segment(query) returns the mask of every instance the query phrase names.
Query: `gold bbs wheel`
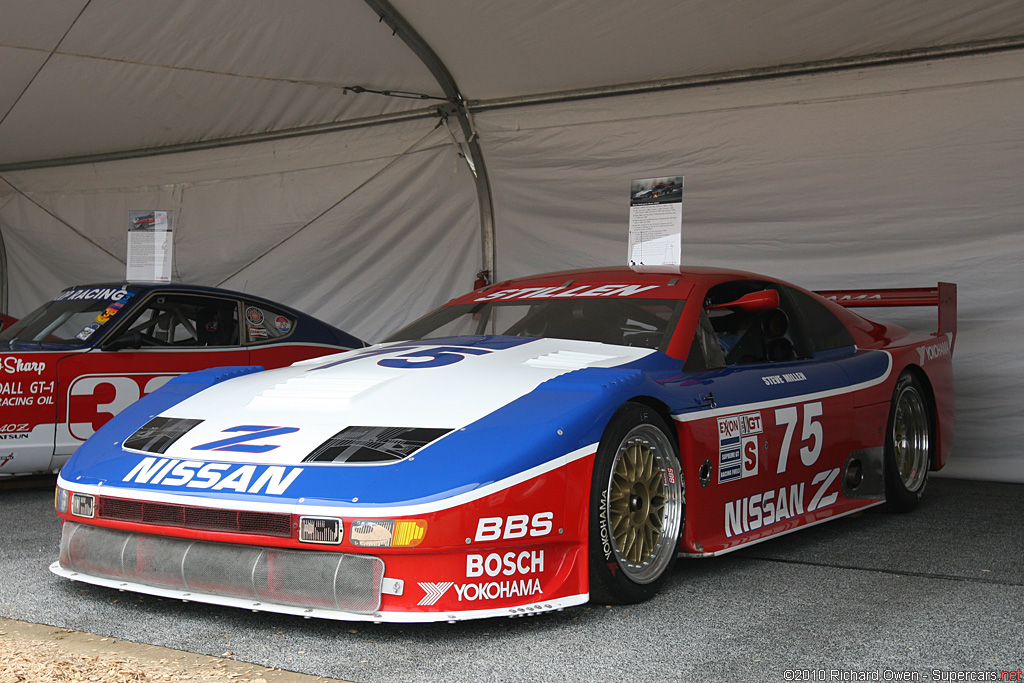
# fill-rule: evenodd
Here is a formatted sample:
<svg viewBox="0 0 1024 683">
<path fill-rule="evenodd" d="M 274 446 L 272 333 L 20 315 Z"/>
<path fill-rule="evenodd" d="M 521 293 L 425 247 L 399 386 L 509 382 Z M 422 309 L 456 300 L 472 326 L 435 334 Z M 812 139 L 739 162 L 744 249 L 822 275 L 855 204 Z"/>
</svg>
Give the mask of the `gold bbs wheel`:
<svg viewBox="0 0 1024 683">
<path fill-rule="evenodd" d="M 666 578 L 679 550 L 684 511 L 684 485 L 675 443 L 664 420 L 645 406 L 629 403 L 621 408 L 610 424 L 599 447 L 594 474 L 591 547 L 591 594 L 607 602 L 635 602 L 651 597 Z"/>
</svg>

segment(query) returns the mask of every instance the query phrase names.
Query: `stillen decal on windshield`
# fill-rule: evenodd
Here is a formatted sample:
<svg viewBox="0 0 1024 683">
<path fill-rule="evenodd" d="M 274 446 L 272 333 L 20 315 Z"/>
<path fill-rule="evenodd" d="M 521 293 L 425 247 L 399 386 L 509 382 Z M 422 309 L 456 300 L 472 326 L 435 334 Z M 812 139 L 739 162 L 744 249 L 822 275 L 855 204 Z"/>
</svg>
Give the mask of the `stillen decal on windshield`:
<svg viewBox="0 0 1024 683">
<path fill-rule="evenodd" d="M 569 289 L 565 285 L 549 287 L 536 287 L 501 290 L 474 300 L 480 302 L 497 300 L 587 297 L 627 297 L 661 287 L 658 285 L 609 284 L 596 286 L 588 285 L 580 285 Z"/>
</svg>

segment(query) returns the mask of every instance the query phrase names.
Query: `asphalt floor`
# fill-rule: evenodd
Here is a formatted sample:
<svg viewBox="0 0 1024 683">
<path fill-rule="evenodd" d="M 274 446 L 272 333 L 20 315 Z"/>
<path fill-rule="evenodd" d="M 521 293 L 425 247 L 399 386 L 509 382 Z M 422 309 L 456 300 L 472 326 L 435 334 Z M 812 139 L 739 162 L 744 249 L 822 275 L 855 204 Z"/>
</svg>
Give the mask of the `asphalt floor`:
<svg viewBox="0 0 1024 683">
<path fill-rule="evenodd" d="M 893 514 L 877 509 L 804 530 L 717 558 L 680 560 L 664 590 L 649 602 L 628 607 L 588 605 L 531 617 L 417 625 L 374 624 L 311 620 L 144 596 L 68 581 L 48 572 L 59 546 L 59 523 L 52 509 L 54 478 L 0 481 L 0 617 L 269 667 L 362 683 L 437 681 L 628 681 L 632 683 L 683 681 L 1023 680 L 1024 656 L 1024 485 L 932 478 L 920 507 L 909 514 Z"/>
</svg>

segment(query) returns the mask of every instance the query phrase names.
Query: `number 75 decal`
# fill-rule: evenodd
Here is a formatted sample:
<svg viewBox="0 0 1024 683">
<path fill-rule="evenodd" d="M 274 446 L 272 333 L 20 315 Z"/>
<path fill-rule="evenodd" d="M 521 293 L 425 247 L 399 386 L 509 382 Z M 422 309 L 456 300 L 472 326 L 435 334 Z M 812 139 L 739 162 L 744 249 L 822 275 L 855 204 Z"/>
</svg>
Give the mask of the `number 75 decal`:
<svg viewBox="0 0 1024 683">
<path fill-rule="evenodd" d="M 821 452 L 823 441 L 823 428 L 821 422 L 817 420 L 823 415 L 821 402 L 813 402 L 797 406 L 789 406 L 775 410 L 775 419 L 777 427 L 785 425 L 785 432 L 779 457 L 777 469 L 777 474 L 785 473 L 787 466 L 790 448 L 797 423 L 800 422 L 798 408 L 802 407 L 803 413 L 801 443 L 811 442 L 800 447 L 799 452 L 801 461 L 805 466 L 810 467 L 816 463 Z"/>
</svg>

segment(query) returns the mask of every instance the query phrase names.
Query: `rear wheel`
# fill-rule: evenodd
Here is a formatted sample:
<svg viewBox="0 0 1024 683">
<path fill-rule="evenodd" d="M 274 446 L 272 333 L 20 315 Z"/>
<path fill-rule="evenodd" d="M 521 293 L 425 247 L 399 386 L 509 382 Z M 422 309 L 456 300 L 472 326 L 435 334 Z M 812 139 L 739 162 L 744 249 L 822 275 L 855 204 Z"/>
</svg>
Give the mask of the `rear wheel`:
<svg viewBox="0 0 1024 683">
<path fill-rule="evenodd" d="M 634 603 L 648 599 L 656 593 L 667 578 L 678 554 L 685 507 L 684 484 L 675 440 L 664 419 L 648 407 L 637 403 L 626 403 L 616 412 L 605 431 L 598 448 L 592 485 L 590 519 L 590 592 L 592 601 L 608 603 Z"/>
<path fill-rule="evenodd" d="M 916 507 L 925 489 L 934 446 L 933 439 L 934 432 L 929 404 L 920 381 L 910 371 L 905 371 L 898 379 L 892 400 L 886 435 L 885 458 L 886 495 L 889 508 L 901 512 L 908 511 Z"/>
</svg>

